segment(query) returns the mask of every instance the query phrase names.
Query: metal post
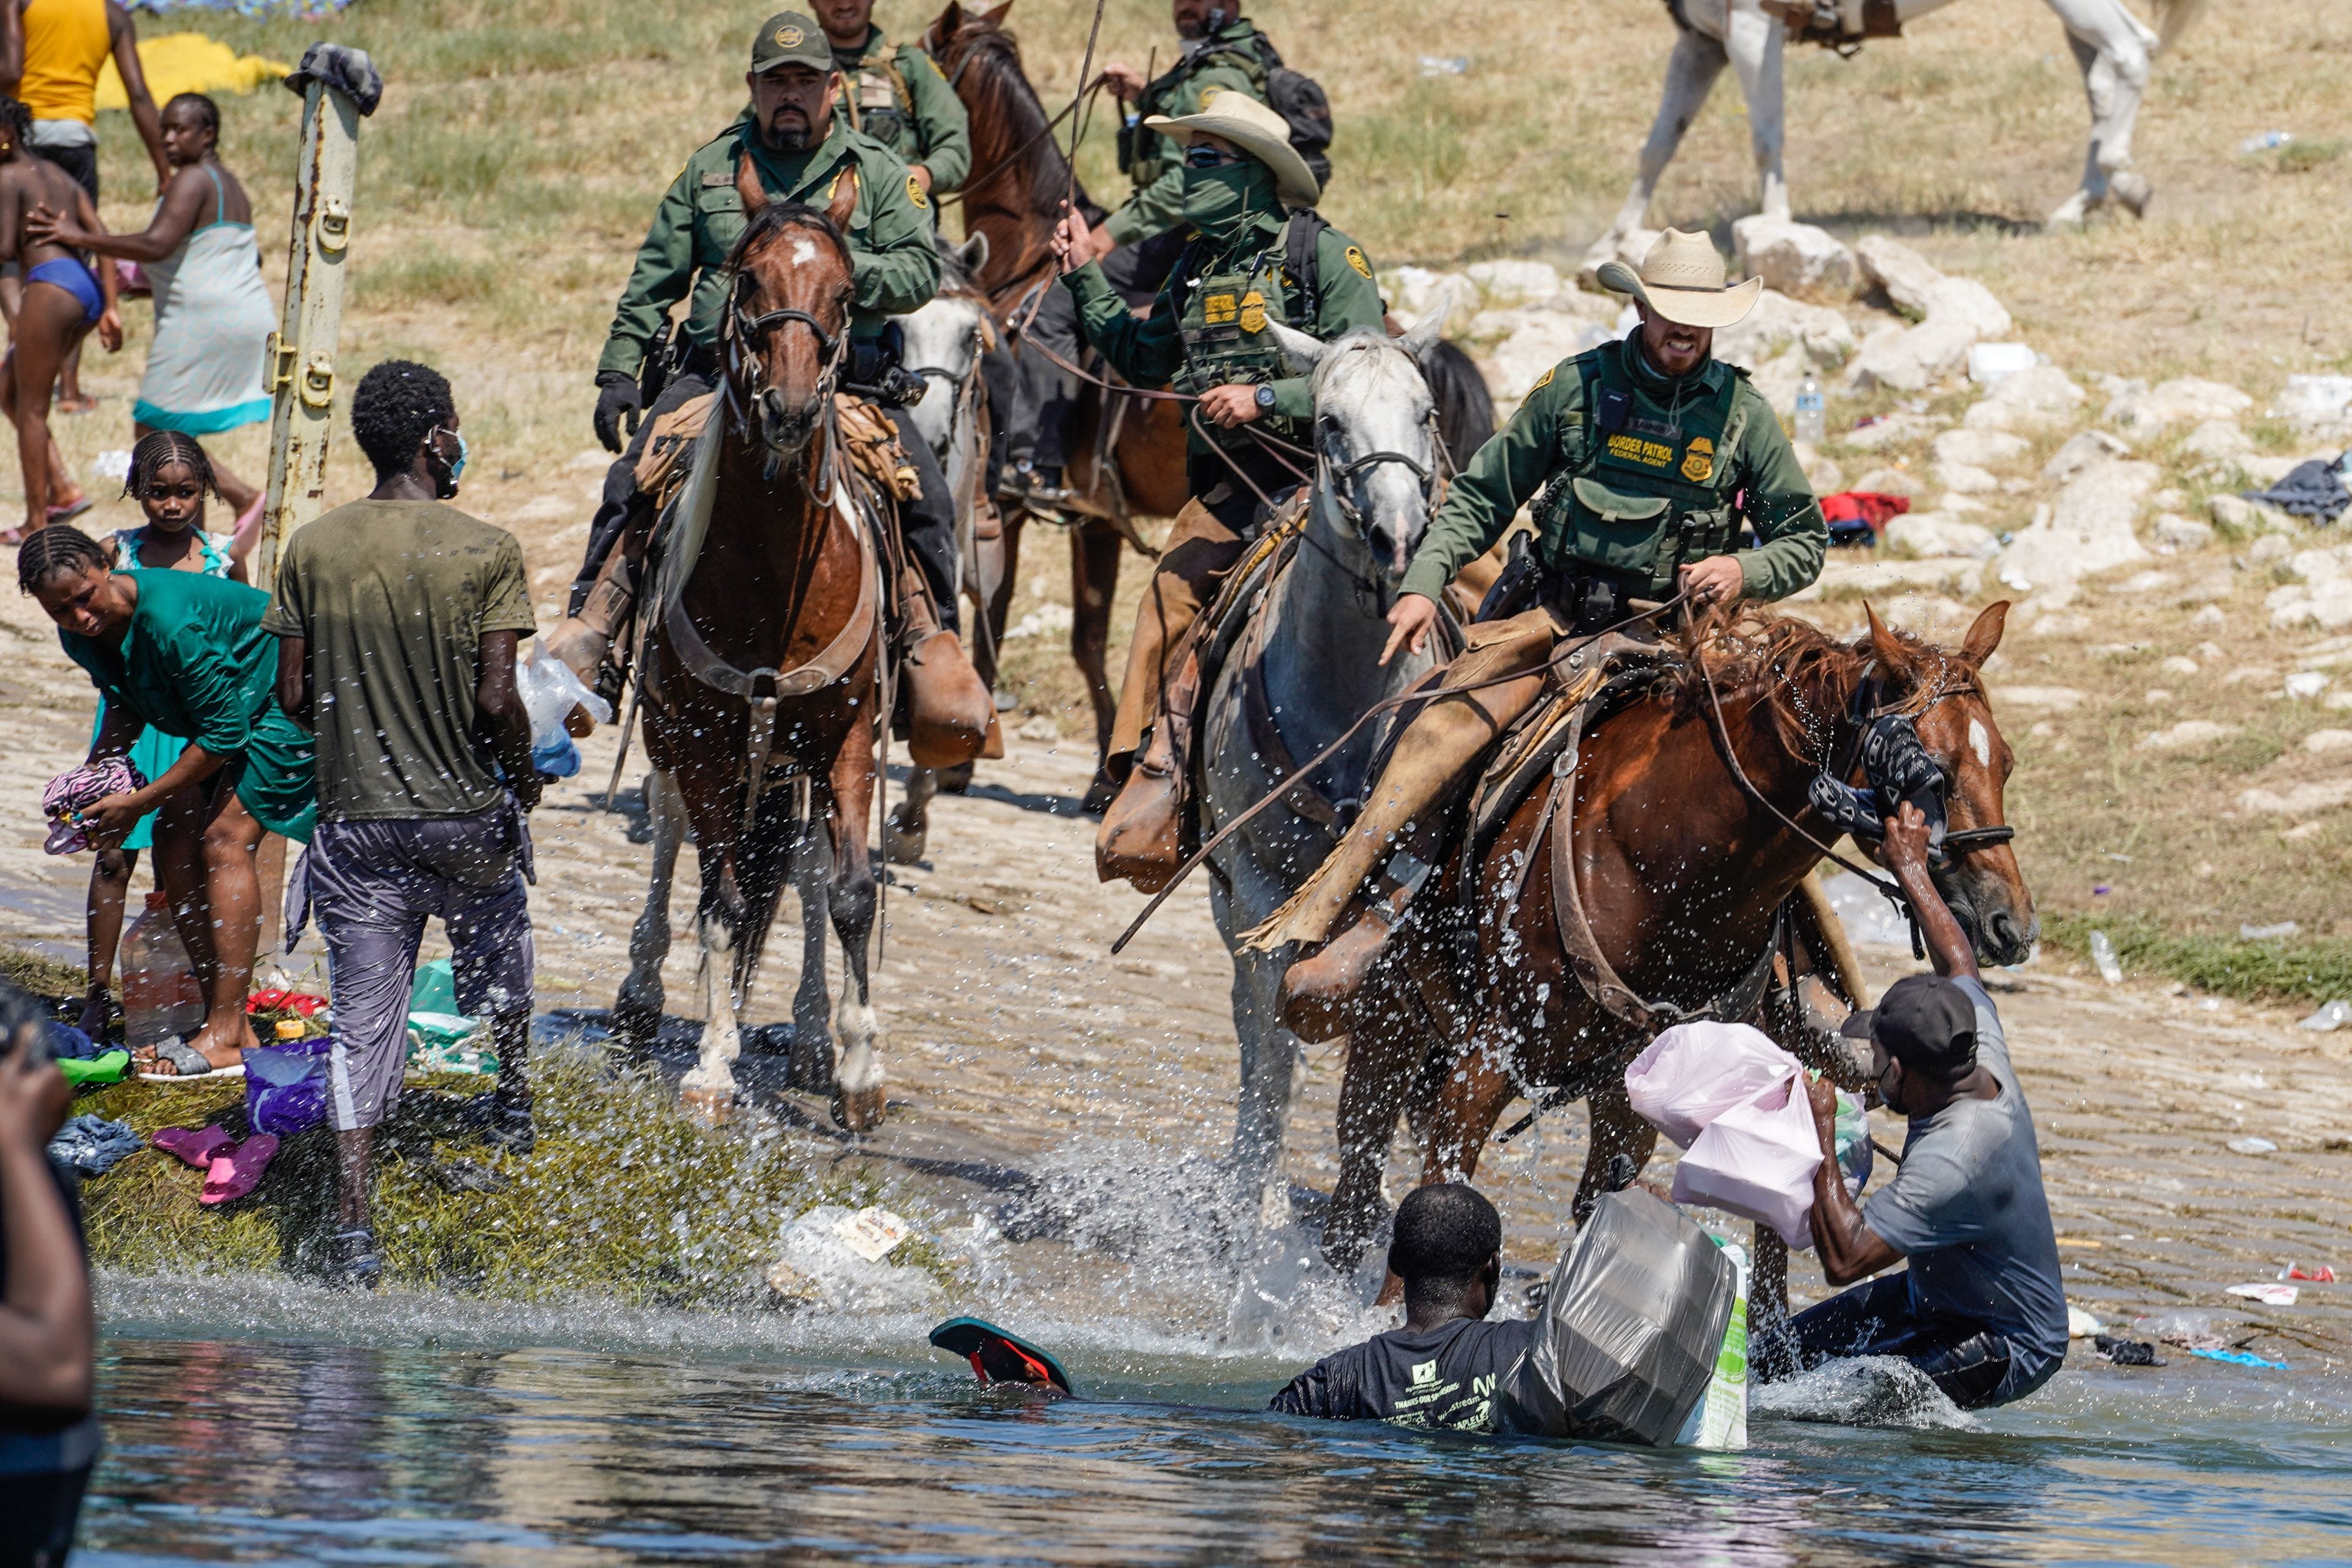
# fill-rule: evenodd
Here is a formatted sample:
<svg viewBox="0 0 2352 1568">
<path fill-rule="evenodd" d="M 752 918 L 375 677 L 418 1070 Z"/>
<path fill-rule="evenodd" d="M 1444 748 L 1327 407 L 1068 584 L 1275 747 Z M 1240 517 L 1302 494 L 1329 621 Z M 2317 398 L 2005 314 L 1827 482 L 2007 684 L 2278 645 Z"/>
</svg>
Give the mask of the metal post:
<svg viewBox="0 0 2352 1568">
<path fill-rule="evenodd" d="M 268 340 L 266 376 L 274 399 L 271 446 L 263 528 L 257 551 L 254 582 L 268 591 L 274 588 L 279 551 L 291 531 L 318 516 L 324 503 L 327 445 L 336 385 L 335 357 L 344 296 L 355 180 L 359 110 L 345 93 L 314 79 L 307 84 L 282 327 Z"/>
</svg>

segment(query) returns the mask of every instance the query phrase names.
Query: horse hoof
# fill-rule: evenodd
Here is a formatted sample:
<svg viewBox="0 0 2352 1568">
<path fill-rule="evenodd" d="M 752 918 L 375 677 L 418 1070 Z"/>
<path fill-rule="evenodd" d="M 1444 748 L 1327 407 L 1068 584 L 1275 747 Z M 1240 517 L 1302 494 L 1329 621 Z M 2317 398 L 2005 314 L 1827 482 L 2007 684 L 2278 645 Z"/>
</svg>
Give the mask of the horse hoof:
<svg viewBox="0 0 2352 1568">
<path fill-rule="evenodd" d="M 886 1098 L 883 1087 L 877 1085 L 867 1089 L 835 1093 L 831 1106 L 832 1117 L 836 1125 L 855 1134 L 864 1134 L 881 1125 L 885 1118 Z"/>
<path fill-rule="evenodd" d="M 633 1051 L 646 1051 L 656 1043 L 662 1018 L 663 999 L 657 993 L 650 998 L 625 991 L 615 1002 L 609 1014 L 610 1026 L 625 1046 Z"/>
<path fill-rule="evenodd" d="M 2126 170 L 2112 176 L 2110 183 L 2111 195 L 2136 217 L 2144 217 L 2146 209 L 2153 194 L 2152 184 L 2146 177 L 2136 171 Z"/>
<path fill-rule="evenodd" d="M 883 837 L 885 856 L 888 863 L 895 865 L 918 865 L 924 860 L 927 847 L 928 827 L 910 831 L 903 829 L 895 811 L 885 821 Z"/>
<path fill-rule="evenodd" d="M 680 1087 L 679 1108 L 690 1119 L 708 1129 L 725 1125 L 733 1116 L 734 1096 L 731 1091 Z"/>
</svg>

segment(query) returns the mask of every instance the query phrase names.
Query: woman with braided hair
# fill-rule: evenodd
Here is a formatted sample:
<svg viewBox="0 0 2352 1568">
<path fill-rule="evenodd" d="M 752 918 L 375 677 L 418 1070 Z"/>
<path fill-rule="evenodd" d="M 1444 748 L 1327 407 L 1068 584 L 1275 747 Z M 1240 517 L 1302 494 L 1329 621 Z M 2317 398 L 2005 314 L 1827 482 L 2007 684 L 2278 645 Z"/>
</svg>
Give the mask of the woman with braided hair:
<svg viewBox="0 0 2352 1568">
<path fill-rule="evenodd" d="M 312 741 L 276 703 L 277 642 L 260 628 L 268 596 L 253 588 L 201 571 L 115 566 L 110 549 L 69 526 L 46 528 L 27 538 L 18 552 L 18 581 L 60 627 L 60 643 L 106 698 L 106 715 L 89 757 L 125 756 L 145 730 L 159 730 L 181 742 L 170 765 L 142 789 L 100 800 L 79 815 L 99 842 L 118 844 L 152 811 L 158 877 L 171 899 L 173 919 L 205 994 L 208 1013 L 199 1030 L 183 1040 L 165 1041 L 139 1067 L 143 1077 L 163 1082 L 239 1071 L 239 1050 L 257 1043 L 244 1015 L 262 921 L 255 852 L 265 831 L 308 842 L 316 813 Z"/>
<path fill-rule="evenodd" d="M 205 497 L 218 494 L 212 465 L 193 436 L 162 430 L 144 436 L 134 447 L 124 494 L 139 502 L 147 518 L 142 526 L 115 531 L 110 539 L 113 568 L 194 571 L 242 582 L 248 580 L 244 557 L 251 543 L 205 530 Z M 80 1026 L 96 1039 L 101 1036 L 112 1014 L 111 977 L 131 881 L 141 852 L 152 843 L 152 813 L 142 819 L 120 845 L 101 848 L 96 853 L 87 901 L 88 992 Z M 182 746 L 175 737 L 151 727 L 132 747 L 129 758 L 142 778 L 159 778 L 178 758 Z M 104 729 L 107 707 L 101 696 L 92 738 Z"/>
</svg>

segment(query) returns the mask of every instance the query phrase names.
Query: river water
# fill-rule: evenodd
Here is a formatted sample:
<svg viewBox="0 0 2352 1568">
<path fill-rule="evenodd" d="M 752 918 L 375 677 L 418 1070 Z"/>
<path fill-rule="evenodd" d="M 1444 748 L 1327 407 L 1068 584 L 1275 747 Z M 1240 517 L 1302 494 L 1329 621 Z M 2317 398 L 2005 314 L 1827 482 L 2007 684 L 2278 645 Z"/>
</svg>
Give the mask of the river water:
<svg viewBox="0 0 2352 1568">
<path fill-rule="evenodd" d="M 108 1436 L 76 1563 L 611 1563 L 843 1561 L 925 1563 L 1217 1563 L 1249 1561 L 1699 1563 L 2290 1563 L 2352 1561 L 2352 1388 L 2333 1375 L 2220 1366 L 2174 1353 L 2164 1369 L 2070 1368 L 2025 1405 L 1974 1421 L 1946 1410 L 1890 1428 L 1756 1416 L 1749 1450 L 1718 1455 L 1430 1435 L 1269 1417 L 1260 1408 L 1300 1355 L 1221 1352 L 1206 1341 L 1121 1322 L 1017 1323 L 1064 1354 L 1083 1397 L 1052 1404 L 978 1390 L 967 1368 L 923 1344 L 927 1317 L 684 1314 L 580 1304 L 552 1308 L 395 1294 L 357 1300 L 276 1281 L 114 1279 L 106 1281 L 102 1399 Z"/>
</svg>

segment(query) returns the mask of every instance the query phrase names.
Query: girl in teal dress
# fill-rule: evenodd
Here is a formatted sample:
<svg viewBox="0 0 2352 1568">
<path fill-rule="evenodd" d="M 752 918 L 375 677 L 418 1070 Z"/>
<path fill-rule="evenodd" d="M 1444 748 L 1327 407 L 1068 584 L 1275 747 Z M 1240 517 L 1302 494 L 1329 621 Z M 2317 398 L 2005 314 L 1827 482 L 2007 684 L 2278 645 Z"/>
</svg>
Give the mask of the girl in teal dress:
<svg viewBox="0 0 2352 1568">
<path fill-rule="evenodd" d="M 247 582 L 245 561 L 229 538 L 204 530 L 206 495 L 218 495 L 213 469 L 199 443 L 177 432 L 161 431 L 145 436 L 135 446 L 124 493 L 140 502 L 147 519 L 145 526 L 116 531 L 111 537 L 115 569 L 182 570 Z M 142 820 L 119 847 L 101 848 L 94 857 L 87 909 L 89 989 L 79 1026 L 95 1039 L 103 1037 L 115 1014 L 110 983 L 129 891 L 140 852 L 152 845 L 152 814 Z M 150 727 L 129 753 L 141 775 L 152 780 L 177 760 L 183 742 Z M 107 708 L 101 697 L 93 727 L 93 741 L 103 727 Z"/>
<path fill-rule="evenodd" d="M 255 852 L 265 831 L 308 842 L 316 812 L 312 739 L 276 705 L 277 642 L 260 628 L 268 596 L 251 587 L 196 572 L 111 567 L 111 552 L 78 530 L 59 526 L 39 530 L 18 551 L 19 581 L 60 627 L 60 643 L 107 698 L 108 713 L 90 756 L 126 755 L 143 729 L 157 728 L 185 742 L 170 767 L 143 789 L 99 800 L 79 815 L 99 841 L 118 842 L 152 810 L 158 875 L 171 899 L 174 922 L 206 997 L 207 1017 L 194 1035 L 160 1046 L 157 1061 L 137 1064 L 145 1075 L 187 1077 L 236 1067 L 241 1049 L 257 1043 L 244 1014 L 262 920 Z"/>
</svg>

